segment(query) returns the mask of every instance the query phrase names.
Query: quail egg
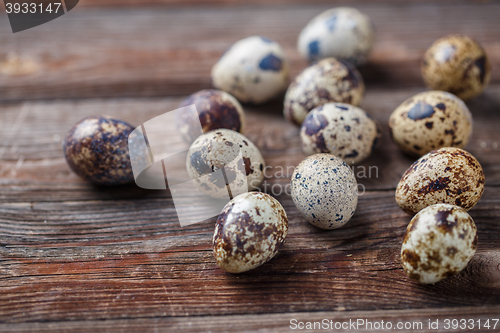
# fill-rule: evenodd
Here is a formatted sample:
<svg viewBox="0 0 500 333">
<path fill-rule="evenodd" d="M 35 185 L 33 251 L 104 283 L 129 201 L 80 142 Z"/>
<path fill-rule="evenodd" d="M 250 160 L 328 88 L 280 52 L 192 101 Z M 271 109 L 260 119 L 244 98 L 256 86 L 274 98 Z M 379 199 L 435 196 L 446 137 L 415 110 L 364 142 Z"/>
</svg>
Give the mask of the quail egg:
<svg viewBox="0 0 500 333">
<path fill-rule="evenodd" d="M 320 105 L 331 102 L 338 102 L 345 103 L 357 106 L 361 103 L 365 89 L 364 83 L 360 73 L 351 65 L 337 60 L 333 58 L 327 58 L 304 69 L 293 81 L 290 85 L 285 96 L 284 105 L 284 115 L 286 119 L 300 126 L 308 113 L 314 108 Z"/>
<path fill-rule="evenodd" d="M 456 205 L 468 210 L 477 204 L 483 193 L 485 180 L 483 169 L 477 159 L 468 152 L 459 148 L 445 147 L 430 152 L 419 159 L 406 171 L 397 186 L 396 193 L 396 200 L 399 206 L 406 212 L 410 214 L 415 214 L 424 208 L 437 203 L 446 203 Z"/>
<path fill-rule="evenodd" d="M 476 96 L 482 92 L 489 82 L 491 77 L 491 66 L 484 50 L 477 42 L 469 37 L 462 35 L 449 35 L 434 42 L 431 47 L 427 50 L 422 61 L 421 68 L 423 78 L 427 86 L 432 89 L 448 91 L 456 95 L 461 99 L 466 100 Z"/>
<path fill-rule="evenodd" d="M 247 192 L 239 195 L 230 201 L 223 209 L 217 221 L 213 238 L 213 252 L 217 263 L 220 268 L 231 273 L 241 273 L 255 268 L 269 261 L 275 256 L 285 240 L 288 230 L 288 221 L 286 213 L 279 201 L 267 194 L 260 192 Z"/>
<path fill-rule="evenodd" d="M 323 105 L 318 106 L 308 113 L 301 127 L 300 133 L 303 151 L 308 155 L 319 153 L 328 153 L 339 157 L 348 163 L 352 164 L 360 162 L 369 156 L 380 137 L 380 133 L 375 122 L 366 112 L 359 108 L 348 104 L 338 103 L 328 103 Z"/>
<path fill-rule="evenodd" d="M 358 199 L 357 190 L 357 183 L 354 173 L 342 159 L 329 154 L 318 154 L 307 157 L 296 168 L 292 176 L 291 183 L 291 194 L 294 204 L 309 223 L 322 229 L 336 229 L 347 223 L 354 214 L 357 204 Z"/>
<path fill-rule="evenodd" d="M 461 148 L 465 147 L 468 142 L 472 132 L 473 123 L 471 113 L 463 101 L 454 95 L 443 91 L 428 91 L 416 95 L 408 99 L 395 109 L 389 120 L 389 125 L 393 139 L 403 151 L 411 155 L 421 156 L 435 149 L 443 147 L 457 147 Z"/>
<path fill-rule="evenodd" d="M 134 181 L 129 154 L 128 143 L 128 136 L 134 129 L 131 125 L 121 120 L 112 118 L 108 116 L 93 116 L 82 119 L 70 129 L 65 138 L 63 144 L 63 151 L 67 162 L 70 168 L 79 176 L 88 181 L 97 185 L 118 185 L 128 183 Z"/>
<path fill-rule="evenodd" d="M 204 134 L 195 140 L 189 149 L 186 162 L 187 171 L 190 178 L 194 180 L 196 184 L 202 192 L 214 198 L 222 199 L 228 197 L 228 189 L 233 197 L 241 193 L 256 189 L 262 184 L 264 177 L 265 162 L 259 150 L 250 140 L 240 133 L 227 129 L 217 129 Z M 220 169 L 221 174 L 217 173 Z"/>
<path fill-rule="evenodd" d="M 289 66 L 283 50 L 278 43 L 265 37 L 257 36 L 253 36 L 238 41 L 227 50 L 213 67 L 211 72 L 212 82 L 215 87 L 231 94 L 236 97 L 239 101 L 260 104 L 269 101 L 285 90 L 289 80 Z"/>
<path fill-rule="evenodd" d="M 354 8 L 346 7 L 339 7 L 325 11 L 312 19 L 301 32 L 298 39 L 298 49 L 302 56 L 311 61 L 331 57 L 348 61 L 355 66 L 360 65 L 365 63 L 372 48 L 374 43 L 374 29 L 370 18 Z"/>
<path fill-rule="evenodd" d="M 401 258 L 403 268 L 410 278 L 420 283 L 425 284 L 435 283 L 459 272 L 465 268 L 475 253 L 477 245 L 477 230 L 474 222 L 470 215 L 462 208 L 454 205 L 446 204 L 435 204 L 424 209 L 414 216 L 407 228 L 402 245 Z"/>
<path fill-rule="evenodd" d="M 243 109 L 240 103 L 231 95 L 221 90 L 216 90 L 206 89 L 193 94 L 184 99 L 179 106 L 180 108 L 194 104 L 196 107 L 197 114 L 191 109 L 179 109 L 176 119 L 177 125 L 182 136 L 186 142 L 191 143 L 202 134 L 199 131 L 201 125 L 202 132 L 205 133 L 215 129 L 226 128 L 242 133 L 245 125 L 245 118 Z"/>
</svg>

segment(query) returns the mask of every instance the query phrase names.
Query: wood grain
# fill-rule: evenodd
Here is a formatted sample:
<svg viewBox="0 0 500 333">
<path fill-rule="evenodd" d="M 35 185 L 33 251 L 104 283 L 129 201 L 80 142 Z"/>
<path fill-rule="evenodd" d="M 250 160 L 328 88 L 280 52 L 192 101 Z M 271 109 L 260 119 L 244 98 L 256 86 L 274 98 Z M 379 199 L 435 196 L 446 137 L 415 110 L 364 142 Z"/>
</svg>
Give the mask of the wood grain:
<svg viewBox="0 0 500 333">
<path fill-rule="evenodd" d="M 169 191 L 148 191 L 131 184 L 118 187 L 97 187 L 87 184 L 70 171 L 63 158 L 61 142 L 68 129 L 82 117 L 105 113 L 137 125 L 177 107 L 185 95 L 210 86 L 209 69 L 226 47 L 239 38 L 257 33 L 279 40 L 290 57 L 293 76 L 306 65 L 295 50 L 296 35 L 310 18 L 338 2 L 285 3 L 275 0 L 266 5 L 260 0 L 210 0 L 197 7 L 199 0 L 150 0 L 146 1 L 84 0 L 75 10 L 57 20 L 19 34 L 1 34 L 0 67 L 0 331 L 12 332 L 181 331 L 233 332 L 238 331 L 290 331 L 290 318 L 306 321 L 364 319 L 376 321 L 423 321 L 423 332 L 428 331 L 428 320 L 439 320 L 442 331 L 445 319 L 497 319 L 500 308 L 500 131 L 500 45 L 498 16 L 499 2 L 476 3 L 449 1 L 430 3 L 410 0 L 396 3 L 355 2 L 356 6 L 371 16 L 377 26 L 377 43 L 369 64 L 361 70 L 367 82 L 367 93 L 362 107 L 379 121 L 384 139 L 371 157 L 354 169 L 363 190 L 355 216 L 344 228 L 323 232 L 304 221 L 287 193 L 276 193 L 289 183 L 292 170 L 305 156 L 301 150 L 297 127 L 284 121 L 282 114 L 282 97 L 261 107 L 245 105 L 248 126 L 245 134 L 260 148 L 269 166 L 264 191 L 275 195 L 287 212 L 291 228 L 284 247 L 272 261 L 255 270 L 239 275 L 226 274 L 217 267 L 210 248 L 215 219 L 180 228 Z M 419 71 L 419 61 L 425 49 L 437 38 L 452 32 L 466 33 L 479 40 L 486 48 L 493 66 L 492 83 L 481 96 L 467 103 L 474 117 L 473 136 L 466 149 L 479 159 L 486 173 L 486 190 L 478 205 L 469 212 L 478 226 L 478 251 L 464 272 L 431 286 L 416 285 L 407 278 L 400 266 L 401 241 L 410 217 L 400 210 L 393 197 L 398 180 L 414 159 L 403 154 L 390 139 L 387 124 L 390 113 L 405 99 L 424 90 Z M 0 28 L 9 29 L 5 14 L 0 20 Z"/>
<path fill-rule="evenodd" d="M 113 8 L 79 8 L 47 24 L 16 34 L 3 34 L 0 55 L 0 100 L 17 100 L 63 98 L 82 98 L 185 95 L 210 86 L 210 69 L 227 47 L 239 39 L 252 35 L 265 35 L 281 43 L 290 59 L 292 78 L 307 65 L 296 52 L 296 42 L 299 32 L 311 18 L 333 5 L 314 3 L 261 6 L 170 7 L 117 9 Z M 451 33 L 463 33 L 477 39 L 485 48 L 491 60 L 493 69 L 492 83 L 500 83 L 500 44 L 497 24 L 500 5 L 497 1 L 479 4 L 465 3 L 418 3 L 406 2 L 392 5 L 383 5 L 360 3 L 355 5 L 373 19 L 377 32 L 377 41 L 368 65 L 361 69 L 369 89 L 384 86 L 423 86 L 419 68 L 419 62 L 425 50 L 438 38 Z M 7 16 L 1 16 L 0 28 L 9 31 Z"/>
<path fill-rule="evenodd" d="M 497 124 L 500 86 L 491 86 L 482 99 L 468 104 L 475 116 L 475 133 L 468 148 L 481 160 L 487 175 L 487 188 L 482 200 L 470 213 L 477 223 L 480 241 L 478 252 L 466 270 L 457 276 L 432 286 L 418 286 L 407 279 L 399 264 L 400 243 L 410 217 L 399 209 L 394 200 L 394 188 L 400 176 L 413 160 L 402 154 L 390 140 L 385 127 L 382 145 L 365 164 L 379 167 L 379 176 L 360 180 L 368 190 L 361 196 L 356 214 L 346 227 L 330 232 L 322 231 L 305 223 L 287 194 L 278 195 L 290 219 L 290 232 L 285 246 L 275 259 L 256 270 L 237 276 L 224 273 L 215 264 L 210 245 L 215 219 L 181 228 L 176 221 L 175 209 L 167 191 L 150 191 L 139 189 L 133 185 L 114 188 L 97 188 L 84 183 L 70 172 L 62 157 L 61 139 L 72 124 L 86 115 L 104 113 L 138 124 L 177 106 L 180 98 L 34 102 L 9 104 L 0 109 L 2 153 L 0 212 L 0 286 L 0 320 L 7 323 L 33 322 L 31 328 L 47 329 L 43 322 L 61 322 L 60 330 L 66 321 L 89 321 L 88 325 L 99 325 L 98 320 L 127 318 L 151 324 L 158 317 L 185 317 L 189 323 L 193 317 L 211 316 L 344 310 L 361 311 L 452 307 L 498 305 L 500 293 L 498 226 L 499 207 L 498 142 Z M 245 107 L 248 120 L 247 134 L 260 148 L 269 164 L 276 168 L 296 165 L 304 156 L 301 152 L 296 127 L 285 122 L 281 114 L 280 102 L 263 108 Z M 402 101 L 421 89 L 372 90 L 366 95 L 365 107 L 385 126 L 390 112 Z M 271 174 L 267 182 L 284 186 L 288 183 L 290 174 Z"/>
</svg>

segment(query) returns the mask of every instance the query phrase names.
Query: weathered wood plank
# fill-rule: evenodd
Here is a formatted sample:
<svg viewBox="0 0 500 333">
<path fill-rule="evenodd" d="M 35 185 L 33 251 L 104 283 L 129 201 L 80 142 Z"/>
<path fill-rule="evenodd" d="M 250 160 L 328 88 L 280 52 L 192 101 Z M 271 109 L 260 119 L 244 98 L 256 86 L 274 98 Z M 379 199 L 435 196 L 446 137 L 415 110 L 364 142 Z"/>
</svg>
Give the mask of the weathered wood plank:
<svg viewBox="0 0 500 333">
<path fill-rule="evenodd" d="M 2 50 L 0 56 L 0 100 L 15 100 L 59 98 L 153 96 L 185 95 L 200 89 L 210 87 L 210 69 L 225 49 L 236 40 L 251 35 L 265 35 L 280 42 L 290 58 L 293 77 L 307 64 L 300 57 L 295 48 L 298 33 L 311 18 L 333 4 L 305 4 L 264 6 L 188 7 L 133 8 L 129 9 L 81 8 L 39 27 L 18 33 L 2 35 Z M 359 3 L 358 7 L 372 17 L 377 29 L 377 42 L 369 64 L 361 69 L 370 88 L 384 86 L 423 85 L 419 70 L 419 62 L 424 51 L 435 39 L 450 33 L 465 33 L 477 39 L 484 45 L 493 65 L 493 82 L 500 82 L 500 42 L 497 24 L 500 5 L 495 2 L 480 4 L 439 2 L 422 4 L 407 2 L 382 6 L 375 4 Z M 0 26 L 9 31 L 7 16 L 1 16 Z"/>
<path fill-rule="evenodd" d="M 499 306 L 484 306 L 482 307 L 459 307 L 436 309 L 391 310 L 363 312 L 357 311 L 345 311 L 341 309 L 333 311 L 294 313 L 235 315 L 200 317 L 172 317 L 150 318 L 85 321 L 43 322 L 36 322 L 17 324 L 8 324 L 0 325 L 0 329 L 11 332 L 92 332 L 100 331 L 113 332 L 133 332 L 156 331 L 189 332 L 289 332 L 296 322 L 303 322 L 305 327 L 307 322 L 321 322 L 326 319 L 329 325 L 332 320 L 334 329 L 337 324 L 346 327 L 351 331 L 358 330 L 365 332 L 388 332 L 389 321 L 393 330 L 397 329 L 399 324 L 403 328 L 397 332 L 436 332 L 436 329 L 429 329 L 430 322 L 438 328 L 442 331 L 447 327 L 453 327 L 445 319 L 459 319 L 458 325 L 462 324 L 460 320 L 465 319 L 469 327 L 467 332 L 482 332 L 486 330 L 485 324 L 488 319 L 492 329 L 492 318 L 498 318 Z M 364 320 L 359 326 L 353 326 L 352 321 L 357 322 L 357 319 Z M 467 320 L 473 318 L 473 324 Z"/>
<path fill-rule="evenodd" d="M 500 227 L 498 223 L 500 196 L 496 188 L 487 188 L 484 198 L 471 213 L 478 227 L 479 244 L 478 251 L 468 268 L 457 276 L 430 286 L 420 286 L 409 281 L 400 267 L 400 245 L 406 225 L 410 218 L 399 209 L 393 200 L 393 191 L 369 192 L 360 197 L 358 209 L 352 220 L 344 228 L 327 232 L 313 227 L 302 219 L 287 196 L 278 197 L 287 211 L 290 219 L 290 231 L 285 245 L 276 258 L 258 269 L 239 275 L 225 274 L 216 265 L 210 248 L 214 220 L 184 228 L 171 221 L 172 206 L 168 200 L 147 202 L 143 200 L 74 203 L 66 202 L 31 205 L 1 203 L 0 236 L 2 240 L 0 282 L 3 291 L 0 295 L 0 318 L 4 322 L 86 320 L 172 316 L 184 316 L 346 310 L 369 310 L 435 307 L 498 305 L 500 300 L 500 257 L 497 237 Z"/>
<path fill-rule="evenodd" d="M 137 126 L 156 116 L 177 108 L 181 98 L 139 100 L 127 99 L 54 102 L 33 102 L 21 104 L 12 104 L 0 107 L 0 189 L 0 202 L 23 201 L 84 200 L 122 198 L 145 195 L 156 198 L 165 197 L 160 191 L 149 192 L 131 188 L 131 192 L 106 188 L 98 190 L 82 181 L 70 171 L 64 160 L 61 147 L 62 139 L 71 126 L 83 117 L 98 114 L 108 114 L 125 120 Z M 286 122 L 281 114 L 282 106 L 278 101 L 262 107 L 245 106 L 248 122 L 246 134 L 261 150 L 268 166 L 265 189 L 271 192 L 275 183 L 277 195 L 280 184 L 284 186 L 288 183 L 294 167 L 305 157 L 301 150 L 298 127 Z M 354 167 L 358 180 L 366 190 L 381 189 L 394 189 L 401 176 L 414 160 L 400 152 L 397 146 L 391 140 L 387 125 L 389 114 L 402 102 L 422 89 L 400 89 L 368 90 L 363 107 L 379 121 L 382 127 L 383 138 L 379 147 L 369 159 Z M 500 134 L 497 130 L 500 115 L 497 111 L 500 106 L 500 86 L 496 85 L 488 88 L 484 95 L 468 104 L 474 116 L 474 129 L 471 141 L 466 148 L 481 162 L 486 174 L 486 185 L 500 185 Z"/>
</svg>

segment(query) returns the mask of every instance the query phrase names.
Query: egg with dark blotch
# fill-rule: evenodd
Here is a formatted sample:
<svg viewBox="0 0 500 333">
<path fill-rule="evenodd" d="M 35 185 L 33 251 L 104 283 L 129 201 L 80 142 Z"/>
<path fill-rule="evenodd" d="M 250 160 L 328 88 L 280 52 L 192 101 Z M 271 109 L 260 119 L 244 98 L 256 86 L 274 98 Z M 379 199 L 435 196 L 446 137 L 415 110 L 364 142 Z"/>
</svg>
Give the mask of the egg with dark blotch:
<svg viewBox="0 0 500 333">
<path fill-rule="evenodd" d="M 477 231 L 476 226 L 472 218 L 463 208 L 448 204 L 435 204 L 424 209 L 414 216 L 407 228 L 402 245 L 401 254 L 401 261 L 404 270 L 411 279 L 423 284 L 435 283 L 456 274 L 464 269 L 475 254 L 477 246 Z"/>
<path fill-rule="evenodd" d="M 223 209 L 217 221 L 213 238 L 213 252 L 217 263 L 220 268 L 231 273 L 241 273 L 258 267 L 272 259 L 284 243 L 288 230 L 288 221 L 286 213 L 279 201 L 267 194 L 260 192 L 250 192 L 241 194 L 230 201 Z"/>
<path fill-rule="evenodd" d="M 99 185 L 118 185 L 128 183 L 134 181 L 129 155 L 128 142 L 128 136 L 134 129 L 131 125 L 121 120 L 112 118 L 108 116 L 92 116 L 79 121 L 67 134 L 63 143 L 63 149 L 66 160 L 69 166 L 77 175 L 90 182 Z"/>
<path fill-rule="evenodd" d="M 299 164 L 292 175 L 291 184 L 291 194 L 294 204 L 308 222 L 317 227 L 328 230 L 339 228 L 348 222 L 354 214 L 356 209 L 358 200 L 357 183 L 353 170 L 341 159 L 329 154 L 318 154 L 307 157 Z"/>
<path fill-rule="evenodd" d="M 227 129 L 217 129 L 204 134 L 195 140 L 189 149 L 186 160 L 186 166 L 188 175 L 202 192 L 211 197 L 219 199 L 227 198 L 229 192 L 234 197 L 239 194 L 259 188 L 264 179 L 265 161 L 259 149 L 250 140 L 240 133 Z"/>
<path fill-rule="evenodd" d="M 360 65 L 365 63 L 372 48 L 374 43 L 374 29 L 370 18 L 354 8 L 346 7 L 337 7 L 326 11 L 313 18 L 301 32 L 299 36 L 297 45 L 299 51 L 303 57 L 311 61 L 332 57 L 339 59 L 348 61 L 355 66 Z"/>
<path fill-rule="evenodd" d="M 317 153 L 328 153 L 341 158 L 348 163 L 352 164 L 360 162 L 369 156 L 379 140 L 381 135 L 375 120 L 363 110 L 357 107 L 348 104 L 340 103 L 327 103 L 313 109 L 306 117 L 302 124 L 300 134 L 304 153 L 311 155 Z"/>
<path fill-rule="evenodd" d="M 189 96 L 181 102 L 176 118 L 177 127 L 186 142 L 191 143 L 203 133 L 222 128 L 230 129 L 242 133 L 245 126 L 245 118 L 243 109 L 240 103 L 230 94 L 220 90 L 207 89 L 195 93 Z M 197 113 L 192 109 L 182 107 L 195 105 Z"/>
<path fill-rule="evenodd" d="M 489 83 L 491 76 L 491 65 L 485 52 L 478 42 L 467 36 L 463 35 L 449 35 L 434 42 L 424 55 L 421 66 L 422 75 L 426 85 L 432 89 L 447 91 L 456 95 L 461 99 L 466 100 L 474 97 L 480 94 Z"/>
<path fill-rule="evenodd" d="M 327 58 L 316 63 L 303 70 L 293 81 L 290 85 L 286 93 L 284 103 L 284 115 L 286 119 L 300 126 L 309 112 L 317 106 L 332 102 L 346 103 L 356 106 L 360 104 L 364 95 L 365 89 L 364 83 L 360 73 L 350 64 L 345 62 L 339 61 L 333 58 Z"/>
<path fill-rule="evenodd" d="M 484 191 L 485 176 L 482 168 L 478 160 L 468 152 L 459 148 L 446 147 L 431 152 L 421 157 L 405 172 L 397 186 L 395 198 L 400 208 L 409 214 L 414 214 L 431 205 L 439 203 L 446 203 L 456 205 L 468 210 L 477 204 Z"/>
<path fill-rule="evenodd" d="M 218 89 L 224 90 L 237 98 L 240 102 L 259 104 L 266 102 L 276 97 L 285 90 L 289 80 L 289 66 L 284 51 L 278 43 L 268 38 L 260 36 L 251 36 L 238 41 L 229 48 L 212 68 L 211 75 L 213 86 Z"/>
<path fill-rule="evenodd" d="M 408 99 L 395 109 L 391 115 L 389 121 L 389 126 L 393 139 L 405 153 L 415 156 L 421 156 L 435 149 L 443 147 L 455 147 L 462 148 L 466 146 L 472 133 L 473 122 L 471 113 L 463 101 L 454 95 L 443 91 L 427 91 L 416 95 Z"/>
</svg>

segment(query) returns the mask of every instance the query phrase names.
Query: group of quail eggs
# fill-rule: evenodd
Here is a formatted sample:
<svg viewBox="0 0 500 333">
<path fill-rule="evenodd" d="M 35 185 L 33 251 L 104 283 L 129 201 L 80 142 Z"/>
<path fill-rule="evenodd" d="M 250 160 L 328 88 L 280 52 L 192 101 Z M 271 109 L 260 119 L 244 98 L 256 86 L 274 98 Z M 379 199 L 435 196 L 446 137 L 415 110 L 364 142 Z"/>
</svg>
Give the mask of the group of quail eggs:
<svg viewBox="0 0 500 333">
<path fill-rule="evenodd" d="M 359 107 L 365 92 L 364 80 L 356 67 L 366 63 L 374 42 L 374 29 L 370 18 L 353 8 L 339 7 L 324 12 L 313 18 L 300 33 L 297 45 L 300 54 L 311 62 L 289 85 L 289 65 L 284 51 L 277 42 L 261 36 L 253 36 L 238 41 L 227 50 L 213 67 L 211 74 L 214 89 L 196 92 L 185 99 L 180 106 L 196 105 L 198 116 L 181 112 L 177 116 L 177 127 L 185 141 L 191 144 L 186 162 L 187 172 L 203 194 L 222 199 L 232 189 L 232 198 L 219 215 L 213 238 L 213 252 L 218 266 L 227 272 L 238 273 L 253 269 L 272 259 L 284 242 L 288 231 L 288 219 L 283 206 L 269 194 L 254 191 L 264 182 L 265 161 L 257 146 L 242 134 L 245 129 L 245 114 L 241 103 L 262 104 L 278 96 L 288 87 L 284 100 L 283 114 L 286 119 L 300 127 L 300 136 L 304 153 L 308 156 L 296 168 L 291 179 L 292 198 L 295 205 L 306 220 L 316 227 L 329 230 L 341 227 L 348 222 L 355 212 L 358 200 L 357 181 L 350 166 L 367 158 L 380 139 L 381 133 L 376 120 Z M 390 116 L 389 125 L 394 142 L 406 153 L 419 158 L 406 172 L 397 186 L 396 202 L 406 212 L 415 215 L 408 226 L 403 242 L 401 256 L 403 268 L 409 277 L 421 283 L 434 283 L 463 269 L 475 253 L 477 239 L 475 223 L 466 211 L 477 203 L 484 190 L 484 174 L 480 163 L 469 153 L 462 149 L 468 143 L 473 125 L 471 113 L 463 101 L 480 94 L 490 79 L 490 66 L 484 51 L 478 43 L 466 36 L 452 35 L 435 42 L 427 51 L 422 62 L 422 73 L 425 83 L 433 90 L 418 94 L 404 101 Z M 88 181 L 102 185 L 116 185 L 134 181 L 126 139 L 134 128 L 125 122 L 105 116 L 83 119 L 68 132 L 63 144 L 66 160 L 73 171 Z M 235 155 L 240 156 L 243 164 L 241 169 L 229 167 Z M 224 182 L 210 174 L 219 169 L 226 169 Z M 197 136 L 197 118 L 204 134 Z"/>
</svg>

